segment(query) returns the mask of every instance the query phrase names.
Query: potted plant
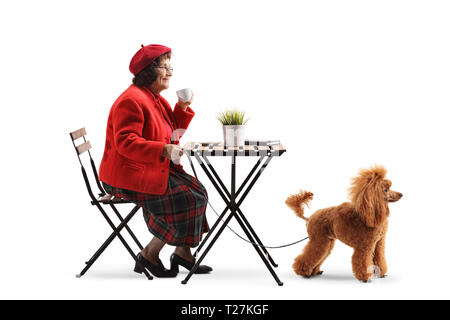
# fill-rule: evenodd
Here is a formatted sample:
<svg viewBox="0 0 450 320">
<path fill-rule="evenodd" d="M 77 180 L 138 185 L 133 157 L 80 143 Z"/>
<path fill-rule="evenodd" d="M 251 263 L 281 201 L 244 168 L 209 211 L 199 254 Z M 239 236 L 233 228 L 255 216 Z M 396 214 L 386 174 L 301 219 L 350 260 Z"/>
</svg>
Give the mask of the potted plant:
<svg viewBox="0 0 450 320">
<path fill-rule="evenodd" d="M 236 110 L 226 110 L 218 115 L 218 119 L 222 124 L 223 128 L 224 140 L 224 145 L 227 147 L 244 146 L 244 126 L 249 119 L 244 120 L 245 112 L 240 111 Z"/>
</svg>

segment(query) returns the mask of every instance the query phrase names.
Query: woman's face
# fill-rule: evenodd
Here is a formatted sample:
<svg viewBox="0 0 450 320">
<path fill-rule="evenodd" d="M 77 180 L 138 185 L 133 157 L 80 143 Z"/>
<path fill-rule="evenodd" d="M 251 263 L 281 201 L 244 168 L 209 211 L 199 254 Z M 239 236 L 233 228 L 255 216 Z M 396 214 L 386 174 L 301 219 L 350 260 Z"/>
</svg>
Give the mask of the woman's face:
<svg viewBox="0 0 450 320">
<path fill-rule="evenodd" d="M 157 78 L 151 85 L 152 89 L 159 93 L 161 91 L 169 88 L 169 82 L 173 72 L 168 69 L 171 67 L 169 58 L 165 57 L 166 58 L 162 58 L 157 68 L 158 74 Z"/>
</svg>

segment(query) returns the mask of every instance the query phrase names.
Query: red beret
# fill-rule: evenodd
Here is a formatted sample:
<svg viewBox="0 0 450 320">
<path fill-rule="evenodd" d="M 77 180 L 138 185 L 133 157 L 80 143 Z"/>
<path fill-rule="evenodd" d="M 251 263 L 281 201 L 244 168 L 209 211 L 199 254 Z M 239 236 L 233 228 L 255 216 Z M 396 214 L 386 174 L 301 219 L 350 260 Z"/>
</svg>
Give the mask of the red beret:
<svg viewBox="0 0 450 320">
<path fill-rule="evenodd" d="M 129 68 L 130 72 L 135 75 L 137 74 L 150 64 L 158 57 L 167 52 L 171 52 L 171 49 L 165 46 L 156 44 L 146 45 L 148 46 L 141 45 L 141 49 L 137 51 L 131 60 Z"/>
</svg>

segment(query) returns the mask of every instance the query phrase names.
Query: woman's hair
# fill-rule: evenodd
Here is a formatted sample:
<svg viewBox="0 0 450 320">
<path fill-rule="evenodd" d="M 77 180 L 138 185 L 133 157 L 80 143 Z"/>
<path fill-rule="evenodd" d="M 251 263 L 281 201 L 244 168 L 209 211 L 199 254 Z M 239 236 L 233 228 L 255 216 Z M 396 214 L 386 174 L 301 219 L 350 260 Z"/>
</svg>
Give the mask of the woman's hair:
<svg viewBox="0 0 450 320">
<path fill-rule="evenodd" d="M 135 76 L 132 81 L 134 85 L 138 86 L 139 87 L 147 87 L 156 80 L 159 73 L 156 67 L 158 67 L 162 59 L 166 58 L 170 59 L 171 57 L 171 52 L 166 52 L 160 56 L 155 59 L 152 63 L 145 67 L 142 71 L 135 75 Z"/>
</svg>

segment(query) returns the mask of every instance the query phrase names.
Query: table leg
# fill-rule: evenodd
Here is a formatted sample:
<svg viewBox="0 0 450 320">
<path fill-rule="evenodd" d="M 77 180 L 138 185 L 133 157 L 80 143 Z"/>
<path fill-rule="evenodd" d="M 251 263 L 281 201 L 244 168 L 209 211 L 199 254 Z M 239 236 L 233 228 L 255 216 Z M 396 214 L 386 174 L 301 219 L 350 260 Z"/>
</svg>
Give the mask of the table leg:
<svg viewBox="0 0 450 320">
<path fill-rule="evenodd" d="M 240 217 L 243 221 L 243 222 L 250 232 L 255 239 L 256 243 L 258 243 L 260 247 L 260 248 L 264 253 L 267 258 L 272 265 L 274 267 L 278 267 L 278 265 L 273 259 L 267 250 L 262 243 L 262 242 L 259 238 L 256 233 L 253 229 L 248 221 L 245 217 L 240 208 L 237 208 L 237 212 L 238 212 Z"/>
<path fill-rule="evenodd" d="M 253 246 L 257 252 L 272 275 L 279 286 L 282 286 L 283 284 L 269 263 L 266 258 L 260 250 L 261 248 L 255 244 L 251 234 L 247 227 L 242 221 L 239 215 L 235 215 L 235 217 L 242 229 L 245 233 L 249 239 L 249 241 L 251 241 Z"/>
<path fill-rule="evenodd" d="M 262 242 L 257 235 L 246 218 L 245 217 L 240 209 L 238 208 L 238 212 L 240 216 L 250 232 L 253 236 L 270 262 L 274 267 L 278 266 L 270 255 L 266 248 L 264 246 Z M 209 161 L 206 156 L 203 155 L 203 157 L 210 170 L 218 182 L 229 199 L 232 199 L 230 194 L 217 173 Z M 249 180 L 262 161 L 265 156 L 261 156 L 244 181 L 241 185 L 236 193 L 236 197 L 237 197 Z M 264 168 L 268 165 L 266 162 Z"/>
<path fill-rule="evenodd" d="M 215 170 L 209 161 L 206 156 L 202 156 L 208 166 L 208 168 L 204 165 L 203 161 L 197 156 L 196 157 L 201 167 L 212 182 L 216 189 L 219 187 L 215 184 L 210 172 L 211 171 L 217 181 L 224 191 L 230 199 L 230 194 Z M 229 208 L 228 205 L 223 211 L 207 234 L 206 236 L 194 253 L 193 256 L 196 257 L 208 240 L 222 220 Z M 241 185 L 236 193 L 236 198 L 242 190 L 245 185 L 258 167 L 261 162 L 265 156 L 261 156 L 250 172 L 249 174 Z M 195 175 L 195 170 L 191 160 L 190 161 L 192 169 Z M 274 263 L 271 257 L 268 258 Z"/>
<path fill-rule="evenodd" d="M 228 210 L 228 207 L 226 207 L 216 221 L 213 226 L 208 232 L 204 239 L 200 244 L 199 246 L 193 254 L 194 259 L 201 250 L 215 230 L 220 223 L 223 219 L 225 215 Z"/>
<path fill-rule="evenodd" d="M 248 222 L 239 208 L 245 198 L 272 158 L 270 155 L 249 185 L 240 198 L 236 205 L 236 201 L 237 193 L 235 189 L 236 183 L 235 175 L 236 167 L 236 159 L 233 154 L 231 173 L 231 194 L 225 187 L 210 163 L 205 159 L 214 175 L 225 192 L 229 197 L 229 201 L 201 159 L 197 153 L 195 156 L 200 165 L 220 195 L 223 199 L 227 206 L 221 214 L 221 218 L 223 218 L 229 208 L 232 211 L 203 253 L 197 261 L 186 277 L 182 282 L 182 284 L 186 284 L 198 267 L 213 245 L 234 215 L 250 242 L 254 243 L 255 241 L 252 236 L 253 233 L 256 239 L 258 237 Z M 280 287 L 283 284 L 278 277 L 266 259 L 270 259 L 272 264 L 275 264 L 263 246 L 260 248 L 257 244 L 253 244 L 253 246 Z M 202 242 L 196 253 L 199 251 L 201 246 L 203 246 L 211 235 L 212 235 L 211 229 L 207 236 Z M 252 170 L 252 175 L 264 157 L 261 157 L 256 165 Z M 239 188 L 238 192 L 242 191 L 245 183 L 250 179 L 250 174 L 246 179 L 244 184 Z M 221 219 L 219 219 L 212 228 L 215 229 L 218 225 Z M 262 249 L 267 256 L 267 258 L 261 251 Z M 259 238 L 256 240 L 261 245 Z M 238 216 L 241 215 L 243 219 Z"/>
<path fill-rule="evenodd" d="M 210 237 L 213 233 L 217 226 L 219 225 L 229 208 L 229 205 L 219 187 L 209 171 L 206 167 L 202 160 L 199 157 L 197 153 L 195 156 L 201 167 L 207 176 L 213 184 L 213 185 L 227 204 L 227 207 L 224 209 L 219 218 L 218 218 L 213 226 L 207 234 L 204 240 L 202 241 L 197 249 L 193 255 L 195 258 L 199 251 L 201 251 L 202 247 L 206 244 Z"/>
<path fill-rule="evenodd" d="M 197 269 L 200 264 L 211 248 L 223 231 L 233 216 L 231 213 L 227 218 L 224 223 L 215 235 L 212 240 L 196 262 L 186 277 L 181 283 L 186 284 Z"/>
<path fill-rule="evenodd" d="M 236 195 L 235 190 L 235 183 L 236 185 L 235 176 L 236 160 L 233 154 L 232 163 L 231 189 L 230 199 L 232 210 L 231 215 L 235 217 L 244 232 L 247 236 L 252 245 L 259 255 L 279 286 L 282 286 L 283 284 L 278 277 L 268 262 L 265 257 L 261 252 L 261 248 L 255 244 L 252 236 L 245 225 L 240 218 L 236 213 L 236 212 L 239 207 L 240 206 L 236 204 L 235 199 Z M 251 185 L 249 187 L 254 185 L 255 179 Z M 240 205 L 243 201 L 239 201 Z M 248 194 L 248 188 L 247 191 L 245 194 Z M 260 170 L 258 178 L 261 172 Z"/>
</svg>

